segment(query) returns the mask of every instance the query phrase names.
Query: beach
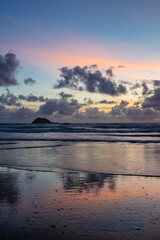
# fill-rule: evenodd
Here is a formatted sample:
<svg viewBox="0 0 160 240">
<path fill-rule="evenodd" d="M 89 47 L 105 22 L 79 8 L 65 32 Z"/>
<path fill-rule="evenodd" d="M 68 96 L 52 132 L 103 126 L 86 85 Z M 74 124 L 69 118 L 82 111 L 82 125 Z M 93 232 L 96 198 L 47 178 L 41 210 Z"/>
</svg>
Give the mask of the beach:
<svg viewBox="0 0 160 240">
<path fill-rule="evenodd" d="M 53 0 L 0 0 L 0 133 L 0 240 L 160 240 L 160 35 L 160 0 Z"/>
<path fill-rule="evenodd" d="M 42 125 L 9 125 L 1 125 L 0 134 L 0 239 L 121 239 L 159 239 L 160 231 L 160 176 L 159 171 L 160 167 L 159 154 L 160 149 L 159 136 L 159 125 L 150 125 L 144 126 L 140 125 L 132 126 L 128 125 L 107 127 L 93 128 L 93 125 L 82 126 Z"/>
<path fill-rule="evenodd" d="M 61 171 L 63 172 L 47 172 L 20 170 L 5 168 L 0 168 L 0 225 L 1 239 L 153 239 L 159 239 L 160 219 L 160 191 L 160 178 L 131 176 L 117 176 L 101 174 Z"/>
</svg>

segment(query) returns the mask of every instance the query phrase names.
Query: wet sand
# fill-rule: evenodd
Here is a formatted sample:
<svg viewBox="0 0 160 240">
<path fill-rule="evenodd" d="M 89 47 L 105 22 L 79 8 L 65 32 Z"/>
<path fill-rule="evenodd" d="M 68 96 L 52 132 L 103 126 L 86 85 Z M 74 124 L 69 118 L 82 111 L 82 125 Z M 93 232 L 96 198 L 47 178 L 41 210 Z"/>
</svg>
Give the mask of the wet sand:
<svg viewBox="0 0 160 240">
<path fill-rule="evenodd" d="M 160 178 L 152 177 L 127 176 L 100 174 L 91 173 L 62 171 L 63 172 L 47 172 L 19 170 L 0 167 L 0 239 L 159 239 L 160 233 Z"/>
</svg>

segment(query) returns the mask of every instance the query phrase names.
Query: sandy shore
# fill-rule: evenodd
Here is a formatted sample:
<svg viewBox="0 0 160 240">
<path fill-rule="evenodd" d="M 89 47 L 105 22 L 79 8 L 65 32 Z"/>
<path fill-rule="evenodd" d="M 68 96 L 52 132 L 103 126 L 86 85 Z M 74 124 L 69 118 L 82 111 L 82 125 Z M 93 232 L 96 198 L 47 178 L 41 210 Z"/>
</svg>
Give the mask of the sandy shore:
<svg viewBox="0 0 160 240">
<path fill-rule="evenodd" d="M 78 172 L 41 172 L 10 169 L 0 167 L 0 239 L 159 239 L 160 233 L 160 178 L 153 177 L 123 176 L 114 176 L 103 174 L 98 174 Z"/>
</svg>

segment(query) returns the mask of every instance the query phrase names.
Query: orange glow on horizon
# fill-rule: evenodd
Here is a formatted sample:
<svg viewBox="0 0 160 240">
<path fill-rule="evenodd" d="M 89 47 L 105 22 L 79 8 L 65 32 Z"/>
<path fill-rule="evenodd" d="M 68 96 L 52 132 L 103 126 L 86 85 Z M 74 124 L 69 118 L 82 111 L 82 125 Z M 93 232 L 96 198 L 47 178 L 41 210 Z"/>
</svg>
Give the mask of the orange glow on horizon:
<svg viewBox="0 0 160 240">
<path fill-rule="evenodd" d="M 145 62 L 137 61 L 123 60 L 113 57 L 112 57 L 110 53 L 106 53 L 104 57 L 104 51 L 102 54 L 102 49 L 99 49 L 97 45 L 91 44 L 86 44 L 83 48 L 77 47 L 70 48 L 68 47 L 67 49 L 59 47 L 60 48 L 50 48 L 30 47 L 16 46 L 12 48 L 18 53 L 17 57 L 21 56 L 20 59 L 22 59 L 27 62 L 32 64 L 35 65 L 46 67 L 53 67 L 68 66 L 72 67 L 76 65 L 80 65 L 80 66 L 96 64 L 103 68 L 109 67 L 110 66 L 117 67 L 121 65 L 125 67 L 121 68 L 118 69 L 127 70 L 124 68 L 133 69 L 153 69 L 157 68 L 156 69 L 160 68 L 160 61 L 143 61 Z M 7 48 L 7 46 L 4 47 Z"/>
</svg>

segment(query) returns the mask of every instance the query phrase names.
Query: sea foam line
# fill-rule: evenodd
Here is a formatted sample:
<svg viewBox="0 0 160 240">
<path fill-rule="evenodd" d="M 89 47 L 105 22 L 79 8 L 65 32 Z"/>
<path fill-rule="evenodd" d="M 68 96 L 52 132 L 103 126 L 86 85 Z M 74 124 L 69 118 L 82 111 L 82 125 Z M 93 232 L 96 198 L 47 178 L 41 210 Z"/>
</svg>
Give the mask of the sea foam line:
<svg viewBox="0 0 160 240">
<path fill-rule="evenodd" d="M 26 139 L 18 138 L 2 138 L 4 139 L 0 139 L 0 141 L 47 141 L 45 142 L 49 141 L 66 142 L 105 142 L 114 143 L 118 142 L 131 143 L 160 143 L 160 140 L 139 140 L 127 139 L 121 140 L 123 139 L 78 139 L 62 138 L 58 139 L 54 138 L 50 138 L 46 139 L 42 138 L 24 138 Z"/>
</svg>

